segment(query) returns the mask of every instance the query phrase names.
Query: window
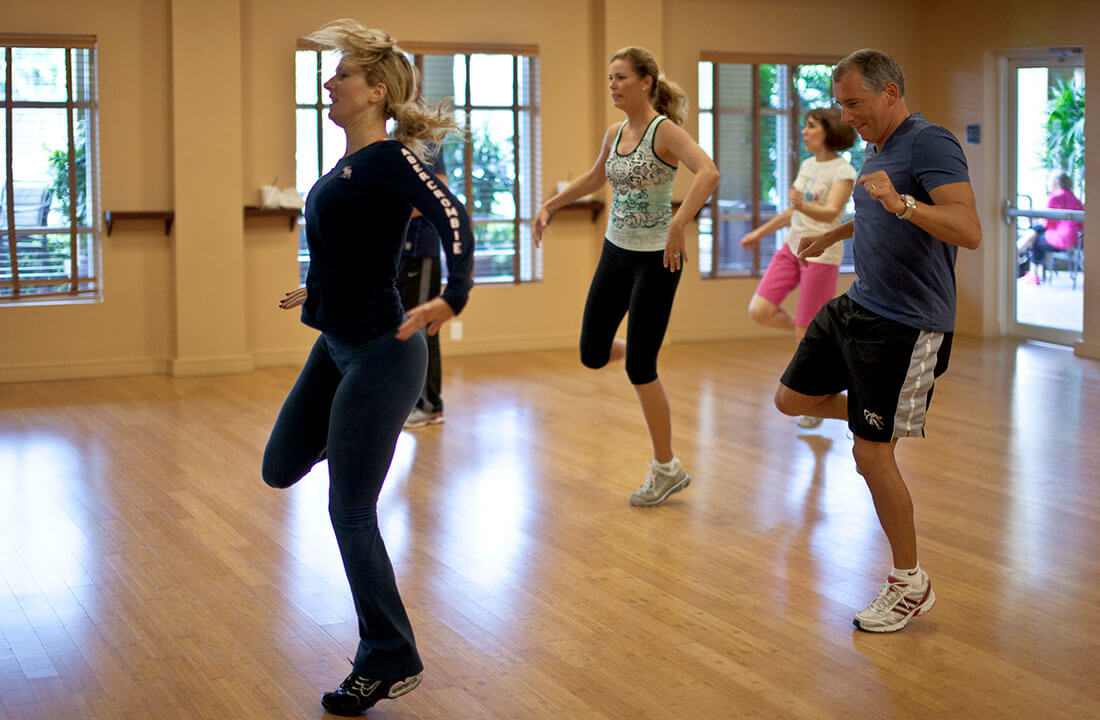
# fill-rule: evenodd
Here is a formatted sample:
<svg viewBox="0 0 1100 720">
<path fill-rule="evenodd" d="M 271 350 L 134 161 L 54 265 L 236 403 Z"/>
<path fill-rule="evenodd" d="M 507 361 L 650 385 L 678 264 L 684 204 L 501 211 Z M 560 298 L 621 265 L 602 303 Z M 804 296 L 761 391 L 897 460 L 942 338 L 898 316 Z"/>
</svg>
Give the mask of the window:
<svg viewBox="0 0 1100 720">
<path fill-rule="evenodd" d="M 833 106 L 831 72 L 834 61 L 827 59 L 808 61 L 706 54 L 699 64 L 699 144 L 714 158 L 722 176 L 719 187 L 700 215 L 700 268 L 703 276 L 760 275 L 786 237 L 786 229 L 746 250 L 738 242 L 747 232 L 788 208 L 788 193 L 802 160 L 809 156 L 799 135 L 808 109 Z M 862 166 L 863 152 L 861 140 L 854 147 L 841 153 L 857 170 Z M 850 242 L 846 247 L 841 270 L 851 270 Z"/>
<path fill-rule="evenodd" d="M 25 299 L 52 299 L 94 295 L 99 289 L 96 258 L 97 232 L 94 226 L 96 109 L 95 88 L 95 37 L 74 36 L 57 37 L 0 35 L 0 99 L 4 108 L 0 116 L 0 238 L 0 303 Z"/>
<path fill-rule="evenodd" d="M 538 60 L 534 47 L 475 47 L 407 44 L 403 46 L 422 75 L 422 98 L 431 105 L 449 99 L 470 143 L 451 137 L 442 148 L 450 189 L 468 208 L 476 237 L 474 271 L 476 282 L 517 283 L 541 278 L 541 256 L 534 247 L 530 224 L 537 209 L 539 169 Z M 303 193 L 340 158 L 345 149 L 343 131 L 327 120 L 327 95 L 321 86 L 333 73 L 339 57 L 302 44 L 296 53 L 297 117 L 297 188 Z M 302 228 L 299 254 L 302 280 L 308 267 L 308 254 Z"/>
</svg>

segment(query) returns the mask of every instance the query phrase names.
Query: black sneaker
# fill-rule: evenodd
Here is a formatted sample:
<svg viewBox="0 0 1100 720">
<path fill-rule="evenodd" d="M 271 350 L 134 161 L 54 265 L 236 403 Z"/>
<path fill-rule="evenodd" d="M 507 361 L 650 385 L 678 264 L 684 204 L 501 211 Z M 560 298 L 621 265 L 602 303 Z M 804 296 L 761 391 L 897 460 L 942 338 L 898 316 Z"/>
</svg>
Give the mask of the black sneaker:
<svg viewBox="0 0 1100 720">
<path fill-rule="evenodd" d="M 401 680 L 374 680 L 351 673 L 335 692 L 323 693 L 321 701 L 325 710 L 333 714 L 343 716 L 357 716 L 383 699 L 393 699 L 410 692 L 418 686 L 422 678 L 422 672 Z"/>
</svg>

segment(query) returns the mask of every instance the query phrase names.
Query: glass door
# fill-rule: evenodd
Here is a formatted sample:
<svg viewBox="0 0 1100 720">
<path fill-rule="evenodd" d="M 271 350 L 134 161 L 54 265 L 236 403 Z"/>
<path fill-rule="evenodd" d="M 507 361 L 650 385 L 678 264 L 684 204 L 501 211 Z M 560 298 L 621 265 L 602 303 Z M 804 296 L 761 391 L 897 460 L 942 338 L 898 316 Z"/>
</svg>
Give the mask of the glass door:
<svg viewBox="0 0 1100 720">
<path fill-rule="evenodd" d="M 1006 257 L 1008 332 L 1013 335 L 1064 344 L 1079 340 L 1083 326 L 1084 242 L 1083 233 L 1085 193 L 1084 178 L 1084 54 L 1082 48 L 1061 48 L 1007 59 L 1007 103 L 1005 144 L 1007 162 L 1004 207 Z"/>
</svg>

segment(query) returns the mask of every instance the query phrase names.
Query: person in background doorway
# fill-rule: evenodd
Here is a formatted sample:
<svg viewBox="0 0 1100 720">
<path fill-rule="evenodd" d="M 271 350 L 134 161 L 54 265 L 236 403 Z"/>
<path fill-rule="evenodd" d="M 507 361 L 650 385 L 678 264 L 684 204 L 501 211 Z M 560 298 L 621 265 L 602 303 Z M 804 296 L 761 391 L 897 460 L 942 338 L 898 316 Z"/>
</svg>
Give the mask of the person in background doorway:
<svg viewBox="0 0 1100 720">
<path fill-rule="evenodd" d="M 1046 219 L 1036 223 L 1017 245 L 1018 253 L 1026 256 L 1030 264 L 1030 269 L 1022 278 L 1024 282 L 1037 285 L 1041 282 L 1039 270 L 1044 267 L 1047 255 L 1052 250 L 1064 250 L 1077 246 L 1083 226 L 1080 222 L 1063 220 Z M 1050 194 L 1048 198 L 1046 208 L 1052 210 L 1084 210 L 1084 206 L 1072 190 L 1072 180 L 1066 172 L 1058 170 L 1051 174 L 1049 189 Z"/>
</svg>

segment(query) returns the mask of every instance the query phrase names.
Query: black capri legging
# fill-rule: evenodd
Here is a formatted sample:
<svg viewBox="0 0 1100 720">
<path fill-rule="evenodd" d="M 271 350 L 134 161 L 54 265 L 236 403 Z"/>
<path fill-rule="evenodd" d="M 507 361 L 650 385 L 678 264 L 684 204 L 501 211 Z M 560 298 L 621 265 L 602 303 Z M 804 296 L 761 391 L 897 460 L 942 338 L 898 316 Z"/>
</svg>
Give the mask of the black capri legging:
<svg viewBox="0 0 1100 720">
<path fill-rule="evenodd" d="M 625 365 L 631 383 L 637 385 L 647 384 L 657 379 L 657 358 L 668 324 L 672 306 L 682 270 L 671 271 L 663 266 L 663 251 L 627 251 L 605 240 L 601 256 L 586 299 L 580 342 L 581 363 L 590 368 L 601 368 L 608 363 L 615 334 L 625 314 L 629 311 Z"/>
</svg>

